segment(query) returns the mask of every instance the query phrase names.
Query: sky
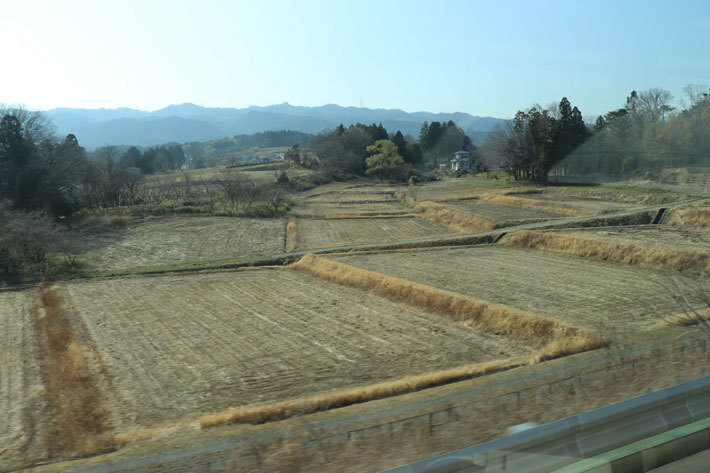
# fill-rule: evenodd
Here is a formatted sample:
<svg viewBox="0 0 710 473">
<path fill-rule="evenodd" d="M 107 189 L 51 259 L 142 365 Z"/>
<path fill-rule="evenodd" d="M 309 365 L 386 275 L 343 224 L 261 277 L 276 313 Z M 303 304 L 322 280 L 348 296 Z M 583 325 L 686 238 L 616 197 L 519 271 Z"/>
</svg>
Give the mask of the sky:
<svg viewBox="0 0 710 473">
<path fill-rule="evenodd" d="M 492 0 L 446 1 L 342 0 L 242 1 L 121 0 L 63 1 L 0 0 L 0 103 L 25 106 L 30 109 L 124 107 L 152 110 L 187 102 L 210 107 L 243 107 L 288 102 L 294 105 L 313 106 L 328 104 L 402 109 L 406 111 L 458 112 L 507 118 L 535 103 L 545 106 L 565 96 L 588 117 L 621 107 L 630 91 L 659 87 L 670 90 L 679 106 L 683 87 L 689 83 L 710 86 L 710 4 L 705 0 L 526 1 Z"/>
</svg>

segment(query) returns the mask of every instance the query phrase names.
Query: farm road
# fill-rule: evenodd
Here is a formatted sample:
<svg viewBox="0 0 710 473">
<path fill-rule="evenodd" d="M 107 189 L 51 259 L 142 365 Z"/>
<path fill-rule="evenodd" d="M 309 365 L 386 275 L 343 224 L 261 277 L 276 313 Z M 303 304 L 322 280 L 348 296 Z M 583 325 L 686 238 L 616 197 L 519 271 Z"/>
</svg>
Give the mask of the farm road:
<svg viewBox="0 0 710 473">
<path fill-rule="evenodd" d="M 408 245 L 425 244 L 429 243 L 433 246 L 445 246 L 449 243 L 455 244 L 461 240 L 479 237 L 494 236 L 521 230 L 527 230 L 540 229 L 595 221 L 637 215 L 652 212 L 658 212 L 662 209 L 668 210 L 690 205 L 709 202 L 710 198 L 703 198 L 690 201 L 669 204 L 659 205 L 637 209 L 614 212 L 590 216 L 574 217 L 565 217 L 507 227 L 503 227 L 483 232 L 447 236 L 429 237 L 378 243 L 366 243 L 311 249 L 274 255 L 278 259 L 302 256 L 309 253 L 317 254 L 332 253 L 356 250 L 370 250 Z"/>
</svg>

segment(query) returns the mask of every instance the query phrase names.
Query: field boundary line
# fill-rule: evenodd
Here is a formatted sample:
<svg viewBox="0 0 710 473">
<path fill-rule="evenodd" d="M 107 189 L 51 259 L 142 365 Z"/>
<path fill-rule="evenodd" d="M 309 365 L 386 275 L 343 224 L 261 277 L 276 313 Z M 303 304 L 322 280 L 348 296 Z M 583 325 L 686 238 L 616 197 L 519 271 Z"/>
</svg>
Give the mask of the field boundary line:
<svg viewBox="0 0 710 473">
<path fill-rule="evenodd" d="M 664 269 L 673 269 L 677 270 L 690 269 L 710 270 L 710 253 L 695 251 L 685 251 L 664 249 L 630 243 L 613 243 L 591 238 L 568 235 L 560 233 L 546 233 L 529 230 L 523 230 L 509 234 L 502 238 L 499 244 L 538 250 L 559 254 L 575 256 L 619 263 Z"/>
</svg>

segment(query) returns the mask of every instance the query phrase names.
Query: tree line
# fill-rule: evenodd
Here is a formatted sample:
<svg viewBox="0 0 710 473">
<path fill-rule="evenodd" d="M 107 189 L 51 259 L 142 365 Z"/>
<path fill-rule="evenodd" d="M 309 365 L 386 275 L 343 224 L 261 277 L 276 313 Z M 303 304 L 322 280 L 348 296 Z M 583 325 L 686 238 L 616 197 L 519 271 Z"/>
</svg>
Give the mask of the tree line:
<svg viewBox="0 0 710 473">
<path fill-rule="evenodd" d="M 350 175 L 368 175 L 392 179 L 408 179 L 418 174 L 416 168 L 430 169 L 450 160 L 455 152 L 463 149 L 471 152 L 477 157 L 477 148 L 461 128 L 451 121 L 442 123 L 434 121 L 430 124 L 425 122 L 422 126 L 418 140 L 410 135 L 405 136 L 399 130 L 390 134 L 381 123 L 368 125 L 359 123 L 345 127 L 342 123 L 333 130 L 320 133 L 311 139 L 309 150 L 297 144 L 293 145 L 286 154 L 286 158 L 308 168 L 315 169 L 332 177 L 346 177 Z"/>
<path fill-rule="evenodd" d="M 632 90 L 623 106 L 599 116 L 593 124 L 585 123 L 580 110 L 565 97 L 557 104 L 544 109 L 538 105 L 518 112 L 508 125 L 491 133 L 481 150 L 481 154 L 489 165 L 503 169 L 516 180 L 546 181 L 549 174 L 573 176 L 606 176 L 616 178 L 645 177 L 653 179 L 658 177 L 662 169 L 669 168 L 707 165 L 710 152 L 710 93 L 700 86 L 690 85 L 684 89 L 686 96 L 685 107 L 679 111 L 671 105 L 673 95 L 667 90 L 654 88 L 639 92 Z"/>
</svg>

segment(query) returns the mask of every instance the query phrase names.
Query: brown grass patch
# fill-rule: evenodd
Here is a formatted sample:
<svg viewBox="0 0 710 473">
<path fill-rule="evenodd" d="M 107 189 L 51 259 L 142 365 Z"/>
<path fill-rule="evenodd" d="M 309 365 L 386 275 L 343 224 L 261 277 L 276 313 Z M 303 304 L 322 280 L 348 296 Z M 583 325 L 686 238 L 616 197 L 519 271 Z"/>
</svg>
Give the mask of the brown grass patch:
<svg viewBox="0 0 710 473">
<path fill-rule="evenodd" d="M 417 202 L 411 194 L 406 190 L 402 190 L 395 194 L 396 198 L 403 204 L 413 209 L 421 215 L 442 224 L 455 231 L 463 233 L 474 233 L 488 231 L 497 228 L 496 222 L 488 218 L 478 215 L 444 206 L 444 205 L 428 201 L 421 202 Z"/>
<path fill-rule="evenodd" d="M 525 230 L 506 235 L 501 241 L 503 244 L 552 252 L 556 253 L 597 259 L 605 261 L 674 270 L 693 269 L 710 270 L 710 253 L 695 251 L 684 251 L 656 248 L 627 243 L 612 243 L 594 239 L 554 233 L 544 233 L 536 231 Z"/>
<path fill-rule="evenodd" d="M 68 454 L 87 455 L 114 448 L 113 442 L 109 434 L 111 428 L 108 411 L 97 387 L 94 382 L 87 360 L 89 356 L 72 330 L 70 318 L 64 306 L 64 301 L 56 286 L 42 284 L 39 289 L 36 301 L 32 308 L 37 339 L 39 341 L 40 371 L 45 390 L 45 394 L 51 411 L 49 420 L 48 443 L 51 455 Z"/>
<path fill-rule="evenodd" d="M 552 205 L 546 202 L 528 199 L 513 197 L 512 196 L 498 193 L 486 193 L 479 196 L 480 200 L 498 204 L 519 207 L 525 207 L 533 209 L 571 215 L 580 215 L 579 211 L 571 206 L 563 204 Z M 518 194 L 522 192 L 509 192 Z"/>
<path fill-rule="evenodd" d="M 683 209 L 674 211 L 667 223 L 673 226 L 691 226 L 706 229 L 710 229 L 710 209 L 696 209 L 693 208 L 689 209 Z"/>
<path fill-rule="evenodd" d="M 671 315 L 663 319 L 659 324 L 665 326 L 691 326 L 699 324 L 702 321 L 710 321 L 710 309 L 702 310 L 692 313 L 680 313 Z"/>
<path fill-rule="evenodd" d="M 286 251 L 293 251 L 298 247 L 300 243 L 300 239 L 299 230 L 295 218 L 291 217 L 288 222 L 286 226 Z"/>
</svg>

